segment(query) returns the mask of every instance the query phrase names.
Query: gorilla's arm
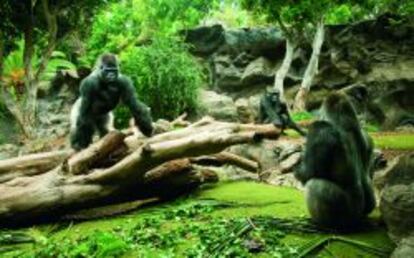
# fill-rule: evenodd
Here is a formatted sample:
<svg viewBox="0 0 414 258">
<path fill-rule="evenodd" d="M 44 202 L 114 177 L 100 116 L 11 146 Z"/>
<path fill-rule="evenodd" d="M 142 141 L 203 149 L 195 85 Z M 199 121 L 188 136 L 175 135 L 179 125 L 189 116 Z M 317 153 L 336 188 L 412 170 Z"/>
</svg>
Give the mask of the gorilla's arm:
<svg viewBox="0 0 414 258">
<path fill-rule="evenodd" d="M 365 164 L 364 163 L 366 174 L 367 175 L 362 175 L 362 185 L 364 193 L 365 205 L 364 210 L 364 214 L 368 214 L 374 209 L 376 205 L 375 196 L 372 186 L 373 166 L 372 167 L 373 159 L 374 143 L 371 137 L 365 131 L 361 131 L 366 144 L 365 153 L 366 156 L 364 158 L 367 160 L 363 160 Z"/>
<path fill-rule="evenodd" d="M 129 79 L 125 79 L 123 83 L 123 89 L 122 100 L 124 103 L 130 110 L 137 126 L 138 126 L 141 132 L 146 136 L 151 136 L 153 132 L 152 119 L 149 108 L 143 103 L 137 100 L 136 93 L 131 81 Z"/>
<path fill-rule="evenodd" d="M 282 127 L 282 130 L 286 128 L 290 128 L 296 131 L 303 136 L 306 136 L 306 134 L 291 118 L 287 108 L 286 104 L 280 100 L 276 102 L 272 101 L 269 96 L 265 95 L 260 99 L 260 107 L 259 111 L 260 115 L 260 122 L 265 123 L 271 123 L 278 127 Z"/>
<path fill-rule="evenodd" d="M 71 115 L 71 123 L 75 124 L 74 129 L 71 133 L 70 140 L 72 148 L 78 151 L 85 148 L 89 145 L 92 140 L 93 130 L 93 124 L 91 120 L 91 115 L 90 113 L 92 105 L 92 100 L 91 96 L 93 95 L 93 83 L 86 79 L 81 82 L 80 89 L 80 94 L 79 98 L 76 102 L 72 108 Z"/>
<path fill-rule="evenodd" d="M 266 123 L 267 116 L 265 112 L 263 100 L 263 97 L 260 101 L 259 106 L 259 122 L 262 123 Z"/>
<path fill-rule="evenodd" d="M 93 83 L 86 79 L 81 82 L 80 89 L 80 95 L 81 103 L 79 109 L 79 113 L 77 117 L 77 124 L 78 126 L 83 124 L 84 123 L 89 122 L 87 121 L 90 116 L 90 112 L 92 105 L 93 87 L 94 87 Z"/>
<path fill-rule="evenodd" d="M 333 125 L 326 121 L 317 121 L 310 126 L 307 137 L 307 141 L 302 159 L 302 165 L 300 169 L 295 172 L 295 176 L 301 183 L 305 184 L 309 179 L 318 178 L 331 179 L 331 174 L 334 169 L 335 157 L 343 155 L 344 150 L 340 140 L 340 136 L 338 131 Z"/>
<path fill-rule="evenodd" d="M 287 104 L 281 101 L 280 104 L 280 114 L 279 114 L 282 119 L 284 129 L 285 128 L 289 128 L 294 130 L 303 136 L 306 136 L 306 132 L 301 129 L 292 119 L 287 108 Z"/>
<path fill-rule="evenodd" d="M 364 204 L 365 202 L 364 211 L 363 209 L 364 214 L 368 214 L 374 209 L 376 205 L 375 196 L 372 186 L 372 179 L 367 176 L 364 178 L 362 178 L 362 184 L 364 195 Z"/>
</svg>

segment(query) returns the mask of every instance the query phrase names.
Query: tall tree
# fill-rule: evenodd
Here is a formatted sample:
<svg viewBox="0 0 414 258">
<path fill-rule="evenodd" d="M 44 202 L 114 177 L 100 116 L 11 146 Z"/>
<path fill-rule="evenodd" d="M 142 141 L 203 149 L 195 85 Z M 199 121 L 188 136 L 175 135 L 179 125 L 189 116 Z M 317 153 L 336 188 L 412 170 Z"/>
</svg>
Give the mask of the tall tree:
<svg viewBox="0 0 414 258">
<path fill-rule="evenodd" d="M 312 84 L 312 80 L 317 72 L 319 56 L 324 39 L 324 27 L 326 20 L 326 16 L 339 8 L 344 1 L 316 0 L 303 0 L 299 1 L 287 0 L 278 1 L 264 0 L 258 1 L 248 0 L 244 0 L 244 6 L 250 9 L 267 14 L 269 21 L 277 23 L 286 37 L 286 50 L 284 59 L 281 66 L 276 74 L 274 87 L 278 89 L 281 93 L 282 98 L 286 98 L 283 96 L 284 89 L 283 82 L 289 70 L 292 60 L 295 46 L 309 40 L 307 40 L 307 35 L 313 35 L 312 53 L 302 81 L 301 86 L 295 98 L 294 108 L 299 111 L 304 109 L 305 98 Z"/>
<path fill-rule="evenodd" d="M 306 35 L 313 35 L 312 52 L 309 62 L 304 74 L 301 85 L 293 103 L 294 110 L 302 112 L 305 108 L 306 98 L 312 85 L 312 81 L 318 70 L 319 57 L 324 40 L 324 26 L 327 24 L 337 24 L 352 21 L 357 21 L 366 18 L 374 18 L 386 12 L 390 12 L 398 14 L 414 14 L 414 2 L 407 0 L 364 0 L 360 1 L 352 0 L 343 1 L 335 0 L 282 0 L 278 1 L 266 0 L 243 0 L 243 6 L 250 10 L 267 14 L 269 21 L 277 23 L 286 37 L 286 51 L 284 60 L 276 75 L 274 87 L 279 89 L 283 94 L 283 81 L 289 69 L 294 50 L 294 46 L 300 43 L 303 39 L 307 39 Z"/>
<path fill-rule="evenodd" d="M 1 98 L 15 118 L 20 126 L 25 136 L 29 138 L 34 136 L 34 128 L 36 121 L 37 94 L 40 77 L 45 70 L 53 52 L 60 41 L 80 26 L 88 26 L 91 22 L 93 16 L 100 7 L 108 2 L 107 0 L 94 0 L 78 1 L 62 0 L 58 1 L 52 0 L 23 0 L 19 1 L 9 0 L 5 0 L 2 4 L 2 14 L 3 16 L 0 25 L 2 36 L 1 38 L 12 39 L 12 35 L 23 39 L 24 43 L 23 55 L 25 84 L 25 97 L 17 101 L 3 84 L 1 87 L 2 92 Z M 2 66 L 5 53 L 3 50 L 5 43 L 4 41 L 0 41 L 0 69 Z M 34 67 L 32 62 L 36 52 L 41 53 L 41 58 L 38 65 Z M 8 45 L 12 42 L 6 42 Z"/>
<path fill-rule="evenodd" d="M 274 88 L 278 89 L 280 93 L 280 97 L 285 101 L 284 86 L 284 80 L 290 68 L 292 62 L 295 49 L 299 39 L 302 39 L 302 28 L 304 27 L 299 25 L 300 20 L 295 19 L 290 10 L 289 6 L 293 4 L 293 1 L 287 0 L 279 1 L 263 0 L 259 1 L 249 0 L 243 0 L 241 5 L 248 10 L 252 10 L 258 14 L 265 14 L 268 21 L 272 23 L 276 23 L 281 30 L 286 39 L 285 55 L 282 63 L 275 75 Z"/>
</svg>

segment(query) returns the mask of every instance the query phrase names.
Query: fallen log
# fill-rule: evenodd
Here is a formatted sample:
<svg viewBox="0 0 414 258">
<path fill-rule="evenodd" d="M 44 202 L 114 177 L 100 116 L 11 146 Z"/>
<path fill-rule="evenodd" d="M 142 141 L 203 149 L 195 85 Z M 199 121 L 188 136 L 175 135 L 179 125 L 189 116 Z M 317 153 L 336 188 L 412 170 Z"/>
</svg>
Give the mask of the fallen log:
<svg viewBox="0 0 414 258">
<path fill-rule="evenodd" d="M 125 136 L 119 132 L 110 133 L 102 139 L 88 148 L 71 156 L 54 168 L 44 173 L 28 177 L 19 177 L 0 184 L 0 224 L 5 224 L 67 212 L 98 205 L 127 196 L 143 195 L 148 194 L 148 189 L 159 187 L 169 188 L 171 184 L 175 184 L 173 188 L 177 189 L 188 186 L 192 179 L 198 184 L 205 180 L 214 180 L 214 176 L 207 170 L 203 171 L 197 171 L 191 167 L 191 159 L 186 158 L 218 153 L 232 145 L 253 142 L 258 134 L 262 138 L 278 138 L 280 130 L 271 125 L 238 124 L 206 120 L 202 120 L 185 128 L 161 134 L 145 139 L 135 139 L 136 144 L 130 149 L 121 141 Z M 171 183 L 175 180 L 164 180 L 169 178 L 179 179 L 173 171 L 179 171 L 181 176 L 187 179 Z M 171 169 L 171 162 L 182 162 L 178 169 Z M 255 167 L 251 163 L 248 167 Z"/>
<path fill-rule="evenodd" d="M 31 176 L 42 173 L 54 168 L 58 165 L 71 154 L 74 153 L 70 150 L 66 150 L 64 151 L 58 151 L 50 152 L 35 154 L 28 155 L 0 161 L 0 183 L 6 182 L 18 177 L 27 176 Z"/>
</svg>

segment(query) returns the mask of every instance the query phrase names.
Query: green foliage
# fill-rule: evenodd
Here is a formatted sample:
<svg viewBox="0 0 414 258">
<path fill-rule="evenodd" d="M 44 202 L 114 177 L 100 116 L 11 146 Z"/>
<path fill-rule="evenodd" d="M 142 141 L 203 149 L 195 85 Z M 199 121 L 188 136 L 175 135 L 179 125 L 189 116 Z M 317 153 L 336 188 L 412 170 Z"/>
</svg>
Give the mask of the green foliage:
<svg viewBox="0 0 414 258">
<path fill-rule="evenodd" d="M 352 1 L 342 1 L 320 0 L 308 0 L 294 1 L 290 0 L 278 1 L 265 1 L 243 0 L 242 2 L 244 7 L 260 13 L 265 13 L 270 21 L 278 22 L 282 29 L 288 28 L 281 25 L 289 25 L 289 30 L 284 32 L 288 34 L 294 30 L 304 30 L 310 24 L 315 24 L 325 17 L 328 23 L 340 23 L 348 21 L 352 16 Z"/>
<path fill-rule="evenodd" d="M 222 23 L 228 27 L 251 27 L 266 24 L 266 17 L 263 15 L 254 15 L 247 10 L 241 8 L 239 1 L 229 0 L 225 1 L 215 1 L 213 6 L 208 14 L 204 19 L 208 21 L 210 20 L 214 22 L 218 21 Z"/>
<path fill-rule="evenodd" d="M 6 55 L 14 45 L 15 40 L 22 37 L 29 42 L 28 50 L 33 49 L 39 52 L 45 53 L 46 46 L 56 40 L 63 39 L 75 30 L 80 31 L 87 31 L 97 11 L 114 0 L 104 0 L 100 1 L 94 0 L 85 0 L 79 1 L 68 0 L 54 1 L 50 0 L 40 1 L 34 1 L 30 4 L 26 1 L 3 0 L 0 12 L 2 19 L 0 23 L 0 36 L 5 39 Z M 56 26 L 56 33 L 52 33 L 51 26 Z M 49 16 L 51 23 L 48 23 L 46 16 Z M 24 33 L 30 31 L 32 33 Z"/>
<path fill-rule="evenodd" d="M 374 18 L 387 12 L 402 15 L 410 15 L 414 14 L 414 2 L 409 0 L 363 0 L 359 1 L 353 0 L 342 1 L 322 0 L 303 0 L 299 1 L 287 0 L 278 1 L 264 0 L 259 1 L 251 0 L 242 0 L 242 4 L 246 9 L 255 11 L 257 13 L 263 13 L 267 15 L 269 21 L 278 22 L 280 26 L 282 23 L 288 26 L 281 29 L 289 28 L 289 31 L 284 32 L 288 34 L 295 30 L 305 30 L 309 24 L 315 24 L 323 18 L 326 24 L 338 24 L 360 20 L 366 18 Z"/>
<path fill-rule="evenodd" d="M 131 77 L 138 93 L 138 98 L 151 107 L 152 115 L 156 118 L 163 118 L 172 119 L 184 112 L 192 112 L 197 109 L 198 91 L 203 82 L 202 70 L 199 65 L 187 51 L 187 46 L 175 39 L 171 38 L 157 38 L 151 45 L 143 47 L 134 47 L 125 52 L 121 56 L 121 64 L 123 73 Z"/>
<path fill-rule="evenodd" d="M 24 43 L 23 41 L 19 41 L 17 49 L 13 51 L 8 55 L 4 61 L 3 71 L 1 78 L 3 83 L 2 83 L 1 87 L 5 87 L 11 93 L 14 98 L 17 98 L 24 93 L 25 89 L 24 82 L 25 73 L 24 68 L 23 55 Z M 32 66 L 34 65 L 34 61 L 32 58 Z"/>
<path fill-rule="evenodd" d="M 127 45 L 139 35 L 141 22 L 138 16 L 141 15 L 125 1 L 112 4 L 105 8 L 96 16 L 92 25 L 90 36 L 87 40 L 86 44 L 87 46 L 87 55 L 83 61 L 90 65 L 98 58 L 98 56 L 104 52 L 118 53 L 121 47 Z"/>
<path fill-rule="evenodd" d="M 331 12 L 327 13 L 326 17 L 325 18 L 327 24 L 341 24 L 349 22 L 353 16 L 352 9 L 352 7 L 348 4 L 340 4 L 342 5 L 338 5 L 335 9 L 334 7 Z"/>
<path fill-rule="evenodd" d="M 20 40 L 17 44 L 17 48 L 13 51 L 5 58 L 2 76 L 3 85 L 11 94 L 16 100 L 20 98 L 26 91 L 25 86 L 25 73 L 23 57 L 24 49 L 24 41 Z M 48 80 L 52 79 L 55 75 L 58 69 L 69 69 L 73 70 L 77 68 L 75 65 L 67 60 L 65 54 L 58 51 L 54 51 L 51 58 L 48 63 L 45 70 L 42 74 L 40 78 L 42 80 Z M 36 52 L 31 61 L 31 65 L 33 69 L 39 66 L 40 62 L 39 54 L 38 56 Z"/>
<path fill-rule="evenodd" d="M 388 12 L 389 13 L 403 15 L 414 15 L 414 2 L 410 0 L 365 0 L 360 3 L 361 8 L 366 15 L 371 18 Z"/>
<path fill-rule="evenodd" d="M 199 21 L 208 11 L 211 1 L 207 0 L 129 0 L 122 1 L 109 5 L 97 15 L 93 24 L 90 36 L 87 41 L 87 55 L 83 61 L 89 64 L 93 64 L 94 60 L 103 52 L 110 52 L 118 54 L 128 47 L 145 42 L 156 36 L 170 36 L 176 33 L 180 30 L 196 25 Z"/>
<path fill-rule="evenodd" d="M 33 255 L 18 255 L 22 257 L 117 257 L 133 252 L 136 257 L 202 257 L 206 254 L 210 254 L 214 257 L 251 257 L 245 241 L 254 241 L 262 245 L 262 251 L 277 257 L 291 257 L 297 253 L 296 249 L 288 246 L 281 241 L 286 234 L 283 230 L 276 228 L 269 230 L 268 225 L 258 226 L 254 228 L 250 221 L 245 218 L 232 218 L 228 219 L 210 217 L 217 208 L 224 206 L 232 206 L 233 204 L 214 201 L 202 201 L 182 204 L 163 212 L 154 214 L 149 217 L 145 217 L 138 222 L 130 225 L 124 225 L 108 231 L 95 230 L 87 235 L 74 238 L 65 238 L 61 241 L 54 241 L 50 238 L 45 237 L 37 240 Z"/>
<path fill-rule="evenodd" d="M 153 35 L 172 35 L 180 30 L 191 27 L 197 24 L 201 18 L 205 16 L 214 1 L 208 0 L 177 0 L 173 1 L 167 0 L 142 0 L 139 6 L 142 16 L 143 26 L 147 31 L 143 33 L 150 36 Z"/>
<path fill-rule="evenodd" d="M 34 251 L 35 252 L 34 257 L 52 258 L 53 257 L 116 257 L 125 253 L 128 249 L 128 244 L 117 235 L 111 232 L 95 231 L 94 233 L 86 237 L 81 237 L 75 240 L 71 239 L 65 239 L 61 242 L 54 242 L 47 238 L 42 238 L 38 243 Z"/>
<path fill-rule="evenodd" d="M 57 71 L 62 70 L 76 70 L 76 65 L 69 61 L 68 60 L 66 54 L 62 52 L 58 51 L 54 51 L 52 54 L 51 58 L 48 63 L 45 70 L 40 78 L 42 80 L 48 81 L 52 79 L 56 74 Z"/>
</svg>

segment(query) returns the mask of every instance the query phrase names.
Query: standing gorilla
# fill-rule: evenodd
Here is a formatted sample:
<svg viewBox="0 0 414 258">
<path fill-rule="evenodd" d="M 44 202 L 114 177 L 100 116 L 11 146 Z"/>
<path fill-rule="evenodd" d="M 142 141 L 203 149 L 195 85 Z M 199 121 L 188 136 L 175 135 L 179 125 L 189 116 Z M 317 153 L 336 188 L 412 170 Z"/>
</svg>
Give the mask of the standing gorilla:
<svg viewBox="0 0 414 258">
<path fill-rule="evenodd" d="M 322 120 L 314 122 L 309 129 L 301 169 L 295 173 L 296 178 L 304 184 L 306 189 L 306 200 L 308 209 L 312 218 L 315 222 L 325 226 L 341 228 L 355 224 L 359 222 L 375 208 L 375 199 L 371 179 L 370 169 L 373 152 L 373 141 L 366 133 L 362 131 L 354 108 L 346 96 L 340 93 L 333 93 L 326 98 L 321 109 Z"/>
<path fill-rule="evenodd" d="M 276 89 L 272 88 L 272 89 L 264 93 L 260 100 L 259 119 L 261 123 L 271 123 L 278 127 L 282 127 L 282 132 L 286 128 L 290 128 L 296 131 L 303 136 L 307 135 L 291 118 L 286 105 L 280 98 L 280 92 Z"/>
<path fill-rule="evenodd" d="M 134 118 L 136 124 L 144 135 L 151 136 L 153 129 L 152 124 L 152 120 L 149 109 L 146 105 L 137 100 L 135 90 L 131 81 L 127 76 L 121 74 L 119 71 L 118 61 L 115 55 L 108 53 L 102 55 L 98 60 L 98 64 L 95 71 L 81 82 L 80 89 L 80 96 L 77 100 L 72 108 L 71 115 L 71 145 L 73 149 L 78 150 L 88 147 L 92 140 L 93 135 L 96 129 L 102 138 L 113 126 L 113 117 L 111 112 L 118 104 L 120 100 L 129 108 Z"/>
</svg>

